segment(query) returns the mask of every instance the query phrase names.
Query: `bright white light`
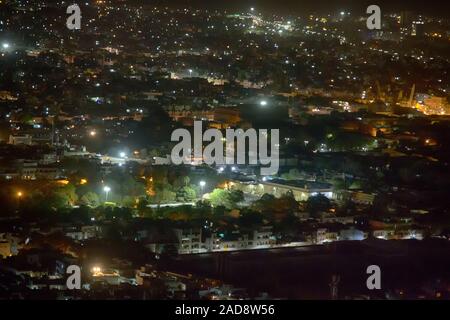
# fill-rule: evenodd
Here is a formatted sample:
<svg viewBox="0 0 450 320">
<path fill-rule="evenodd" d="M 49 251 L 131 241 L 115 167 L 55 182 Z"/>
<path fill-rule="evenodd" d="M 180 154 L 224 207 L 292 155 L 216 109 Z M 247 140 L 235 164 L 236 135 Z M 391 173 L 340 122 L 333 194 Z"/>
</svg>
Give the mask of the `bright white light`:
<svg viewBox="0 0 450 320">
<path fill-rule="evenodd" d="M 109 186 L 105 186 L 103 189 L 105 193 L 106 192 L 107 193 L 111 191 L 111 188 Z"/>
<path fill-rule="evenodd" d="M 126 153 L 124 152 L 120 152 L 119 156 L 122 158 L 125 158 L 126 157 Z"/>
<path fill-rule="evenodd" d="M 263 177 L 262 180 L 262 181 L 266 182 L 267 181 L 267 177 Z"/>
<path fill-rule="evenodd" d="M 199 182 L 200 186 L 203 188 L 206 184 L 206 182 L 202 180 L 202 181 Z"/>
<path fill-rule="evenodd" d="M 256 9 L 253 7 L 251 7 L 250 10 L 253 11 Z"/>
<path fill-rule="evenodd" d="M 92 137 L 96 135 L 96 131 L 92 130 L 92 132 L 91 130 L 89 134 L 91 135 L 89 136 L 93 136 Z"/>
<path fill-rule="evenodd" d="M 231 169 L 232 171 L 236 171 L 237 169 L 234 165 Z"/>
<path fill-rule="evenodd" d="M 8 49 L 10 46 L 10 44 L 8 43 L 3 43 L 2 46 L 4 49 Z"/>
<path fill-rule="evenodd" d="M 221 166 L 218 170 L 219 172 L 223 172 L 224 170 L 223 166 L 222 168 Z"/>
<path fill-rule="evenodd" d="M 260 105 L 262 106 L 266 106 L 267 105 L 267 101 L 266 100 L 262 100 L 261 102 L 260 100 Z"/>
<path fill-rule="evenodd" d="M 345 12 L 341 11 L 340 13 L 341 15 L 345 15 Z"/>
</svg>

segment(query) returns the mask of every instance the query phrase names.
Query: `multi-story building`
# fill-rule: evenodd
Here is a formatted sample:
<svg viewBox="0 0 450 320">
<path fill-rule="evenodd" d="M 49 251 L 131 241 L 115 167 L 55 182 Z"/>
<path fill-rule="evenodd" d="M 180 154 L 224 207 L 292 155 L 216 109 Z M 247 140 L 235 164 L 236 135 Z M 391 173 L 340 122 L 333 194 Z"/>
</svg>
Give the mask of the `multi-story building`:
<svg viewBox="0 0 450 320">
<path fill-rule="evenodd" d="M 202 240 L 202 228 L 194 228 L 192 229 L 175 229 L 175 233 L 178 239 L 179 243 L 179 250 L 178 250 L 180 254 L 187 253 L 198 253 L 207 251 Z"/>
<path fill-rule="evenodd" d="M 305 201 L 311 196 L 322 194 L 328 198 L 332 199 L 334 196 L 332 185 L 327 183 L 323 183 L 301 180 L 290 180 L 274 179 L 272 180 L 258 182 L 254 181 L 246 181 L 234 180 L 228 184 L 231 188 L 235 188 L 244 192 L 257 195 L 270 194 L 274 195 L 275 197 L 279 197 L 291 191 L 297 201 Z"/>
<path fill-rule="evenodd" d="M 203 240 L 201 237 L 202 233 L 201 229 L 176 229 L 175 232 L 179 240 L 179 253 L 181 254 L 198 253 L 216 251 L 243 250 L 250 249 L 259 249 L 272 247 L 276 242 L 272 232 L 272 227 L 268 226 L 253 231 L 249 233 L 242 233 L 238 231 L 228 233 L 216 232 L 212 232 L 211 235 Z"/>
<path fill-rule="evenodd" d="M 22 135 L 10 135 L 9 138 L 9 144 L 16 145 L 31 145 L 32 143 L 32 136 L 28 134 L 24 134 Z"/>
</svg>

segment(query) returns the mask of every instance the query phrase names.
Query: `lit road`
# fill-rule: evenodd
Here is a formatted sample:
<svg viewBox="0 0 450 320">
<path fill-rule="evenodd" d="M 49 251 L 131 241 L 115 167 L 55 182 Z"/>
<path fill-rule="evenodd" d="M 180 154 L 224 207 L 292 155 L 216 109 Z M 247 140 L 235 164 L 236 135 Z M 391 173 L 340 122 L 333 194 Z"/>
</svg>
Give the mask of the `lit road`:
<svg viewBox="0 0 450 320">
<path fill-rule="evenodd" d="M 175 203 L 159 204 L 152 204 L 146 206 L 154 209 L 159 207 L 161 208 L 168 207 L 172 207 L 189 206 L 193 206 L 196 204 L 193 202 L 183 202 L 179 203 Z"/>
</svg>

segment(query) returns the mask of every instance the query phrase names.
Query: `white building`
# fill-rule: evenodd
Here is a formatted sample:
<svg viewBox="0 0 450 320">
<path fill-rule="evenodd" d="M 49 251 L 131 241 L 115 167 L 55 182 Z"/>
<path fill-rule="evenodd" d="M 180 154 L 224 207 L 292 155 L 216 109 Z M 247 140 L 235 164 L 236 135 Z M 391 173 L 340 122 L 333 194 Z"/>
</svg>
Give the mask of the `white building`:
<svg viewBox="0 0 450 320">
<path fill-rule="evenodd" d="M 270 194 L 276 197 L 279 197 L 291 191 L 297 201 L 306 201 L 311 196 L 322 194 L 328 198 L 332 199 L 334 196 L 332 185 L 327 183 L 323 183 L 301 180 L 294 180 L 272 179 L 274 180 L 264 181 L 258 183 L 254 181 L 244 181 L 234 180 L 229 183 L 230 187 L 243 191 L 243 192 L 257 195 Z"/>
<path fill-rule="evenodd" d="M 207 251 L 202 241 L 202 228 L 195 228 L 193 229 L 175 229 L 175 233 L 178 239 L 179 243 L 179 250 L 178 250 L 180 254 L 193 253 L 199 253 Z"/>
<path fill-rule="evenodd" d="M 31 145 L 32 143 L 32 136 L 27 134 L 23 134 L 25 135 L 10 135 L 9 138 L 9 144 L 16 145 Z"/>
<path fill-rule="evenodd" d="M 258 249 L 269 248 L 275 245 L 276 242 L 272 232 L 272 227 L 263 227 L 258 230 L 256 230 L 249 234 L 237 231 L 227 234 L 213 232 L 211 236 L 202 241 L 202 229 L 187 229 L 183 230 L 179 229 L 175 230 L 176 233 L 179 240 L 179 254 L 201 253 L 215 251 L 230 251 L 235 250 Z"/>
</svg>

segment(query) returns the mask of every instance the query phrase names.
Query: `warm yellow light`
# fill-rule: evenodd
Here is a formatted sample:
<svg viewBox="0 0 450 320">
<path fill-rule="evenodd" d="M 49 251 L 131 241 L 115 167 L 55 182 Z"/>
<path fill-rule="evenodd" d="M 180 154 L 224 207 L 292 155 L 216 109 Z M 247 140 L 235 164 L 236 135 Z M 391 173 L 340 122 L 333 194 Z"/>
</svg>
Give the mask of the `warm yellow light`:
<svg viewBox="0 0 450 320">
<path fill-rule="evenodd" d="M 83 178 L 83 179 L 80 180 L 80 184 L 82 185 L 87 184 L 88 180 Z"/>
<path fill-rule="evenodd" d="M 98 266 L 94 266 L 92 269 L 92 273 L 97 274 L 101 272 L 101 268 Z"/>
<path fill-rule="evenodd" d="M 18 193 L 17 191 L 17 195 L 19 198 L 23 196 L 23 193 L 19 191 Z"/>
</svg>

